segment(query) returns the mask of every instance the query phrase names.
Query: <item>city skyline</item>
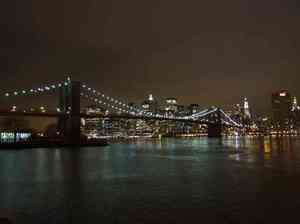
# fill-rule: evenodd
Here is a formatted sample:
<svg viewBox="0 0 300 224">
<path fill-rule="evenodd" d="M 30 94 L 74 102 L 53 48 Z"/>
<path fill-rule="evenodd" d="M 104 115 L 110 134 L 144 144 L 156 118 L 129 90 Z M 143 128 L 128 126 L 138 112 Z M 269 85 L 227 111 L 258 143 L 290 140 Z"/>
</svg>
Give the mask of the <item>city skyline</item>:
<svg viewBox="0 0 300 224">
<path fill-rule="evenodd" d="M 33 135 L 44 137 L 44 131 L 47 137 L 63 137 L 76 145 L 81 136 L 89 138 L 100 138 L 105 135 L 109 137 L 143 136 L 146 132 L 148 136 L 187 136 L 206 135 L 210 138 L 225 135 L 233 136 L 244 135 L 255 136 L 263 134 L 276 135 L 293 135 L 298 134 L 298 130 L 300 118 L 300 108 L 297 102 L 297 98 L 292 96 L 288 91 L 279 91 L 272 94 L 272 115 L 267 117 L 257 116 L 246 97 L 243 98 L 241 103 L 232 105 L 230 109 L 217 107 L 204 108 L 199 104 L 181 105 L 175 97 L 167 98 L 163 101 L 157 99 L 151 94 L 141 103 L 127 103 L 98 91 L 85 83 L 72 80 L 70 76 L 60 82 L 46 85 L 38 84 L 41 87 L 9 91 L 4 94 L 5 98 L 9 101 L 14 97 L 28 98 L 46 94 L 50 94 L 60 102 L 52 109 L 45 106 L 24 108 L 14 105 L 1 111 L 1 116 L 8 117 L 1 120 L 4 131 L 1 135 L 4 141 L 15 141 L 18 134 L 28 139 Z M 36 122 L 29 124 L 27 119 L 17 119 L 17 117 L 28 117 L 49 117 L 48 123 L 45 118 L 42 123 L 47 126 L 42 132 L 38 132 L 37 127 L 31 126 Z M 82 99 L 86 99 L 92 107 L 88 108 L 86 104 L 81 104 Z M 20 132 L 11 132 L 16 126 Z M 85 123 L 89 124 L 86 130 Z M 53 123 L 49 123 L 51 119 Z"/>
<path fill-rule="evenodd" d="M 176 104 L 188 107 L 194 104 L 199 105 L 199 108 L 205 109 L 211 107 L 219 107 L 223 108 L 227 110 L 231 110 L 236 105 L 243 105 L 245 98 L 248 104 L 250 104 L 251 108 L 251 112 L 256 116 L 264 116 L 271 115 L 272 111 L 272 95 L 280 92 L 285 91 L 289 92 L 292 102 L 292 100 L 297 102 L 298 97 L 287 89 L 281 89 L 271 93 L 267 98 L 268 104 L 268 108 L 264 111 L 259 111 L 256 106 L 254 101 L 250 101 L 248 96 L 239 96 L 237 101 L 233 102 L 230 104 L 209 104 L 205 105 L 198 102 L 190 102 L 186 103 L 181 99 L 185 97 L 180 96 L 182 95 L 164 96 L 156 95 L 152 93 L 147 94 L 139 97 L 138 101 L 129 101 L 131 100 L 124 97 L 116 96 L 113 95 L 114 98 L 130 104 L 132 103 L 137 106 L 141 108 L 144 102 L 151 97 L 157 102 L 159 106 L 163 106 L 166 102 L 164 102 L 168 99 L 176 99 Z M 43 107 L 47 108 L 51 110 L 56 110 L 57 105 L 58 101 L 53 99 L 53 95 L 48 93 L 42 94 L 34 94 L 34 97 L 26 97 L 27 93 L 22 97 L 22 92 L 25 91 L 30 92 L 27 90 L 33 89 L 48 88 L 47 86 L 51 87 L 51 82 L 47 84 L 43 83 L 37 86 L 35 83 L 35 88 L 30 87 L 26 87 L 17 89 L 10 90 L 6 92 L 2 92 L 0 98 L 0 102 L 1 104 L 0 109 L 5 110 L 12 108 L 17 106 L 18 109 L 27 110 L 31 108 L 39 109 L 39 108 Z M 92 104 L 83 98 L 81 103 L 84 104 L 81 106 L 91 106 Z M 71 78 L 70 74 L 64 76 L 65 80 Z M 13 92 L 19 92 L 18 96 L 14 96 Z M 6 95 L 9 94 L 9 97 Z M 26 99 L 26 102 L 23 100 Z M 52 83 L 53 84 L 57 82 Z"/>
<path fill-rule="evenodd" d="M 0 68 L 0 223 L 73 223 L 137 224 L 184 223 L 284 223 L 299 219 L 300 159 L 300 61 L 300 0 L 83 0 L 8 0 L 1 3 Z"/>
</svg>

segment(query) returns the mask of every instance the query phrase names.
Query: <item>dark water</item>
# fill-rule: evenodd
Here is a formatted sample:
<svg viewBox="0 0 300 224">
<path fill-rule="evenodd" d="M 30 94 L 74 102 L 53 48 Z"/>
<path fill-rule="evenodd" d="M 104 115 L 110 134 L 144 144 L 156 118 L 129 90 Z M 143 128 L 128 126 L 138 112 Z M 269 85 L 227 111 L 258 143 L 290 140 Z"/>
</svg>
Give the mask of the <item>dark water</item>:
<svg viewBox="0 0 300 224">
<path fill-rule="evenodd" d="M 139 141 L 135 143 L 127 143 L 113 144 L 104 148 L 60 149 L 37 149 L 18 151 L 0 151 L 0 217 L 9 214 L 17 219 L 17 223 L 180 223 L 276 223 L 289 222 L 294 219 L 299 220 L 300 208 L 300 139 L 293 138 L 277 139 L 235 139 L 211 140 L 203 139 L 165 139 L 161 141 Z"/>
</svg>

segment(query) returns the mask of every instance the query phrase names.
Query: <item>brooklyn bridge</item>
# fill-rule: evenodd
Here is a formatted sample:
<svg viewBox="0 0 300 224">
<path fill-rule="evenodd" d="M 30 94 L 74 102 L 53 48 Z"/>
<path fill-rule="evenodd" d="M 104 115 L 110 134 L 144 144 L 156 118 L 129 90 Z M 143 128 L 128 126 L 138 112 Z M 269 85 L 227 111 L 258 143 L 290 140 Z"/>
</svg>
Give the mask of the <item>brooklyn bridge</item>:
<svg viewBox="0 0 300 224">
<path fill-rule="evenodd" d="M 105 94 L 80 81 L 75 81 L 68 77 L 65 81 L 36 88 L 19 90 L 3 93 L 3 96 L 7 98 L 14 98 L 22 96 L 26 96 L 30 97 L 35 96 L 39 96 L 45 93 L 58 93 L 58 104 L 56 108 L 52 110 L 42 111 L 36 111 L 26 110 L 22 111 L 12 110 L 8 108 L 0 111 L 0 116 L 5 117 L 41 117 L 58 118 L 57 129 L 66 142 L 75 145 L 80 144 L 81 128 L 81 118 L 100 118 L 123 119 L 131 119 L 150 121 L 170 121 L 188 123 L 205 124 L 207 127 L 207 133 L 209 138 L 220 138 L 222 135 L 222 130 L 226 127 L 242 128 L 243 125 L 234 120 L 220 108 L 216 107 L 211 107 L 189 115 L 181 116 L 168 115 L 157 112 L 151 112 L 139 107 L 132 106 L 125 102 Z M 108 114 L 88 113 L 84 113 L 81 107 L 81 100 L 83 99 L 87 100 L 92 103 L 107 109 L 109 112 Z"/>
</svg>

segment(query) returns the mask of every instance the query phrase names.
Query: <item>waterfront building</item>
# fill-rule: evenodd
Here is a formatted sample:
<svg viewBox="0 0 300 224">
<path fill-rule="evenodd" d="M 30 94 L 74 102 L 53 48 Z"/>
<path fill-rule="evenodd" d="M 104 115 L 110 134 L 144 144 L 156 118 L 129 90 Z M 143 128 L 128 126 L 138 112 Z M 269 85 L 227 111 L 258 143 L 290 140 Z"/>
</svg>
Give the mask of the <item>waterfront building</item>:
<svg viewBox="0 0 300 224">
<path fill-rule="evenodd" d="M 0 143 L 15 143 L 20 142 L 29 141 L 30 139 L 34 134 L 33 130 L 27 129 L 23 129 L 19 128 L 15 129 L 11 129 L 1 128 L 0 131 Z"/>
<path fill-rule="evenodd" d="M 101 133 L 102 133 L 102 135 L 109 137 L 121 137 L 125 135 L 126 135 L 125 126 L 126 128 L 126 120 L 124 119 L 116 119 L 106 118 L 102 120 L 102 125 L 103 129 Z"/>
<path fill-rule="evenodd" d="M 125 126 L 126 134 L 128 136 L 136 136 L 137 134 L 136 135 L 137 120 L 135 119 L 130 119 L 126 120 Z"/>
<path fill-rule="evenodd" d="M 103 129 L 104 127 L 102 118 L 84 118 L 86 119 L 81 119 L 81 125 L 82 123 L 81 132 L 88 138 L 99 138 L 102 134 L 103 136 Z M 93 105 L 92 105 L 85 108 L 84 111 L 87 115 L 91 114 L 95 114 L 104 115 L 106 112 L 106 110 L 100 107 Z"/>
<path fill-rule="evenodd" d="M 261 116 L 256 119 L 256 123 L 259 131 L 261 134 L 270 134 L 271 129 L 272 125 L 271 122 L 271 118 L 267 116 Z"/>
<path fill-rule="evenodd" d="M 138 136 L 152 136 L 153 132 L 154 132 L 153 127 L 152 125 L 147 122 L 143 120 L 137 120 L 136 125 L 135 135 Z"/>
</svg>

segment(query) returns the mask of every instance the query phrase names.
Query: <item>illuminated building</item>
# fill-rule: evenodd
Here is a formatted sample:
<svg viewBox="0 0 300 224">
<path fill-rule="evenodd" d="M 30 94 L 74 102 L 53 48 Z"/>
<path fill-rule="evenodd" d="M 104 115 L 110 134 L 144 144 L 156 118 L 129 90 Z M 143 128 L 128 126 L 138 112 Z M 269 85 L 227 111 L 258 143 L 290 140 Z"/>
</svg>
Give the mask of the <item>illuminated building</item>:
<svg viewBox="0 0 300 224">
<path fill-rule="evenodd" d="M 135 135 L 138 136 L 151 136 L 153 132 L 153 129 L 150 124 L 149 124 L 145 121 L 141 120 L 137 120 L 136 125 Z"/>
<path fill-rule="evenodd" d="M 32 133 L 28 132 L 0 132 L 0 142 L 2 143 L 6 143 L 21 142 L 28 141 L 32 135 Z"/>
<path fill-rule="evenodd" d="M 242 108 L 240 104 L 235 104 L 233 107 L 233 114 L 235 115 L 239 115 L 240 117 L 242 110 Z"/>
<path fill-rule="evenodd" d="M 187 109 L 184 105 L 178 105 L 177 108 L 177 115 L 180 116 L 185 116 L 189 115 L 189 111 Z"/>
<path fill-rule="evenodd" d="M 177 100 L 176 98 L 167 98 L 165 102 L 165 111 L 167 115 L 175 115 L 173 114 L 177 113 L 178 109 Z"/>
<path fill-rule="evenodd" d="M 191 104 L 188 108 L 190 114 L 194 114 L 200 111 L 200 108 L 198 104 Z"/>
<path fill-rule="evenodd" d="M 128 106 L 134 109 L 134 110 L 138 110 L 139 109 L 137 104 L 133 103 L 135 102 L 132 102 L 128 103 Z"/>
<path fill-rule="evenodd" d="M 291 96 L 288 91 L 283 90 L 272 94 L 272 104 L 273 120 L 275 127 L 279 128 L 283 128 L 288 126 L 290 122 L 292 106 L 292 100 Z"/>
<path fill-rule="evenodd" d="M 85 113 L 88 114 L 103 114 L 105 113 L 105 109 L 102 108 L 95 105 L 92 105 L 85 108 Z"/>
<path fill-rule="evenodd" d="M 240 123 L 241 123 L 242 119 L 243 116 L 241 115 L 243 114 L 242 111 L 243 111 L 241 105 L 239 104 L 233 104 L 235 105 L 231 105 L 230 108 L 225 111 L 226 113 L 227 114 L 234 120 Z"/>
<path fill-rule="evenodd" d="M 7 127 L 1 127 L 0 130 L 0 143 L 13 143 L 20 142 L 29 141 L 31 138 L 35 133 L 29 128 L 23 128 L 22 126 L 22 122 L 16 122 L 18 123 L 13 123 L 18 126 L 11 125 L 13 126 L 7 125 L 3 125 Z"/>
<path fill-rule="evenodd" d="M 250 110 L 249 103 L 246 97 L 245 96 L 243 103 L 243 114 L 245 119 L 251 119 L 251 115 Z"/>
<path fill-rule="evenodd" d="M 82 133 L 88 137 L 89 138 L 97 138 L 103 135 L 103 129 L 104 127 L 102 118 L 85 118 L 87 119 L 82 119 L 81 124 L 82 122 Z M 85 108 L 85 113 L 88 114 L 96 114 L 103 115 L 105 114 L 105 110 L 101 108 L 94 105 L 93 105 Z"/>
<path fill-rule="evenodd" d="M 290 110 L 295 111 L 299 111 L 300 109 L 299 105 L 298 107 L 298 102 L 296 97 L 293 97 L 292 102 L 292 109 Z"/>
<path fill-rule="evenodd" d="M 154 98 L 152 94 L 150 94 L 147 100 L 145 100 L 142 104 L 142 109 L 145 111 L 149 112 L 156 113 L 158 109 L 158 104 L 156 100 Z"/>
<path fill-rule="evenodd" d="M 292 100 L 292 107 L 291 111 L 292 123 L 293 124 L 299 127 L 300 125 L 300 107 L 298 106 L 298 102 L 296 97 L 293 97 Z"/>
<path fill-rule="evenodd" d="M 269 117 L 265 116 L 266 117 L 258 117 L 256 121 L 257 127 L 258 125 L 258 130 L 259 130 L 261 134 L 269 134 L 270 128 L 272 126 L 271 123 L 271 119 Z"/>
</svg>

